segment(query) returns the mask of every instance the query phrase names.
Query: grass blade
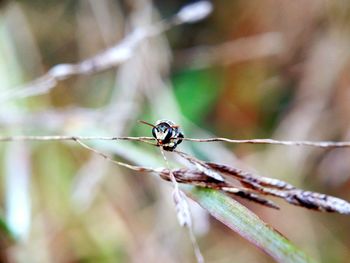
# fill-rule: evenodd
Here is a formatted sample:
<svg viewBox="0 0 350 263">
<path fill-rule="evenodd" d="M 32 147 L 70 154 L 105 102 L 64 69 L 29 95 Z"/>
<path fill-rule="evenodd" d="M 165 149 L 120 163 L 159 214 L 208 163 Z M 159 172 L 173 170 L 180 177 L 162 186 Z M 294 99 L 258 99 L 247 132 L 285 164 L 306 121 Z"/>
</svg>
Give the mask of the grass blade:
<svg viewBox="0 0 350 263">
<path fill-rule="evenodd" d="M 278 262 L 289 263 L 316 262 L 298 248 L 294 246 L 291 242 L 261 220 L 253 213 L 248 209 L 228 196 L 218 191 L 197 187 L 183 186 L 183 190 L 214 217 L 252 243 L 264 251 L 271 256 Z"/>
</svg>

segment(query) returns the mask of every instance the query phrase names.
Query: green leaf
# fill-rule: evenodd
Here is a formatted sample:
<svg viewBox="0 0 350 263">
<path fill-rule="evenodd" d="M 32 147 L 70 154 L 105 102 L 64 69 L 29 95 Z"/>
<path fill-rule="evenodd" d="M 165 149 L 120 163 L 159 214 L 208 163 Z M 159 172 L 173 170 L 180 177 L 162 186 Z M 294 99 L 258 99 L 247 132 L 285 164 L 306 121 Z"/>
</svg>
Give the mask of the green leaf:
<svg viewBox="0 0 350 263">
<path fill-rule="evenodd" d="M 194 122 L 198 124 L 204 119 L 214 106 L 217 97 L 220 90 L 221 83 L 219 74 L 213 70 L 188 70 L 177 74 L 173 78 L 173 82 L 175 94 L 177 101 L 178 102 L 182 112 L 187 118 Z"/>
<path fill-rule="evenodd" d="M 304 254 L 304 252 L 294 246 L 291 242 L 265 223 L 248 209 L 230 197 L 218 191 L 198 187 L 182 186 L 182 189 L 194 200 L 198 203 L 214 217 L 252 243 L 263 250 L 271 256 L 278 262 L 288 263 L 315 262 L 314 260 Z"/>
<path fill-rule="evenodd" d="M 11 233 L 10 229 L 5 221 L 2 216 L 1 214 L 0 216 L 0 236 L 1 234 L 1 233 L 6 235 L 8 238 L 12 239 L 13 237 L 12 233 Z"/>
</svg>

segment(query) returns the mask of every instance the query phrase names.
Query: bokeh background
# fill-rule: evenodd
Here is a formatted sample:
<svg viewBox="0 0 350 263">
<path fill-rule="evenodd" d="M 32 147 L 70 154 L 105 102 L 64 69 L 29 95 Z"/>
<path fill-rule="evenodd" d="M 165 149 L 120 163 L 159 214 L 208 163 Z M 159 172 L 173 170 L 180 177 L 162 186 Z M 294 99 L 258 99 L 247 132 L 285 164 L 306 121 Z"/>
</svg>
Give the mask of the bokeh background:
<svg viewBox="0 0 350 263">
<path fill-rule="evenodd" d="M 165 33 L 142 42 L 130 59 L 117 67 L 95 74 L 73 77 L 61 82 L 46 94 L 1 102 L 0 108 L 0 135 L 7 135 L 76 135 L 151 136 L 149 127 L 137 124 L 138 119 L 154 122 L 165 117 L 180 124 L 187 136 L 199 138 L 214 136 L 239 139 L 268 138 L 291 140 L 350 140 L 350 2 L 343 0 L 280 1 L 276 0 L 237 1 L 213 1 L 214 12 L 202 22 L 174 27 Z M 187 232 L 178 225 L 171 197 L 171 185 L 151 175 L 134 173 L 116 166 L 71 142 L 15 142 L 0 144 L 0 162 L 1 262 L 196 262 Z M 0 2 L 0 92 L 4 93 L 38 77 L 58 63 L 77 62 L 97 54 L 121 41 L 133 29 L 150 24 L 175 14 L 187 1 L 111 0 L 59 0 L 4 1 Z M 274 146 L 203 144 L 184 142 L 180 148 L 203 159 L 242 166 L 270 177 L 283 179 L 300 187 L 350 200 L 350 149 L 320 149 Z M 320 213 L 278 202 L 282 209 L 278 211 L 241 201 L 318 262 L 347 262 L 350 257 L 350 221 L 348 216 Z M 207 262 L 274 262 L 271 258 L 192 204 L 196 235 Z M 139 143 L 93 142 L 96 148 L 126 162 L 164 166 L 164 161 L 156 148 Z"/>
</svg>

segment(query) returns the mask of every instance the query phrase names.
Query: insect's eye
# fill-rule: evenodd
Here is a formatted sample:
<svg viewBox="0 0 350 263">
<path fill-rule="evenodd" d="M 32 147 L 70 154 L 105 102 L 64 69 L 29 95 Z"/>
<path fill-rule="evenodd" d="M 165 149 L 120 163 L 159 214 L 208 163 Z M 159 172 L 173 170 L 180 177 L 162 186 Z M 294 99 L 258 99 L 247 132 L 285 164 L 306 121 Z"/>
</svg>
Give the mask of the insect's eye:
<svg viewBox="0 0 350 263">
<path fill-rule="evenodd" d="M 181 139 L 185 137 L 184 136 L 183 133 L 179 132 L 177 136 L 178 140 L 177 139 L 177 144 L 180 144 L 183 140 Z"/>
<path fill-rule="evenodd" d="M 152 134 L 154 138 L 157 138 L 156 133 L 156 131 L 159 129 L 155 128 L 152 128 Z"/>
<path fill-rule="evenodd" d="M 167 142 L 169 142 L 172 136 L 172 130 L 173 129 L 169 128 L 165 130 L 166 134 L 163 141 L 166 143 Z"/>
</svg>

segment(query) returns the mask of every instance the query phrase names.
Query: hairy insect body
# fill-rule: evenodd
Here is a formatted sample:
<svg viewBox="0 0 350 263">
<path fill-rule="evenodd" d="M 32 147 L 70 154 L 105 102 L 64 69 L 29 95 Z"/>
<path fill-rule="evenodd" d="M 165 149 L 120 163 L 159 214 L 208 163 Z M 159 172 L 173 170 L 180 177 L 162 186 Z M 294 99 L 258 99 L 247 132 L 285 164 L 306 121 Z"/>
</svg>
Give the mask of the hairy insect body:
<svg viewBox="0 0 350 263">
<path fill-rule="evenodd" d="M 157 141 L 157 146 L 162 146 L 164 150 L 168 151 L 172 151 L 182 142 L 182 138 L 184 138 L 183 134 L 177 125 L 171 121 L 167 120 L 158 120 L 152 130 L 153 135 Z"/>
</svg>

